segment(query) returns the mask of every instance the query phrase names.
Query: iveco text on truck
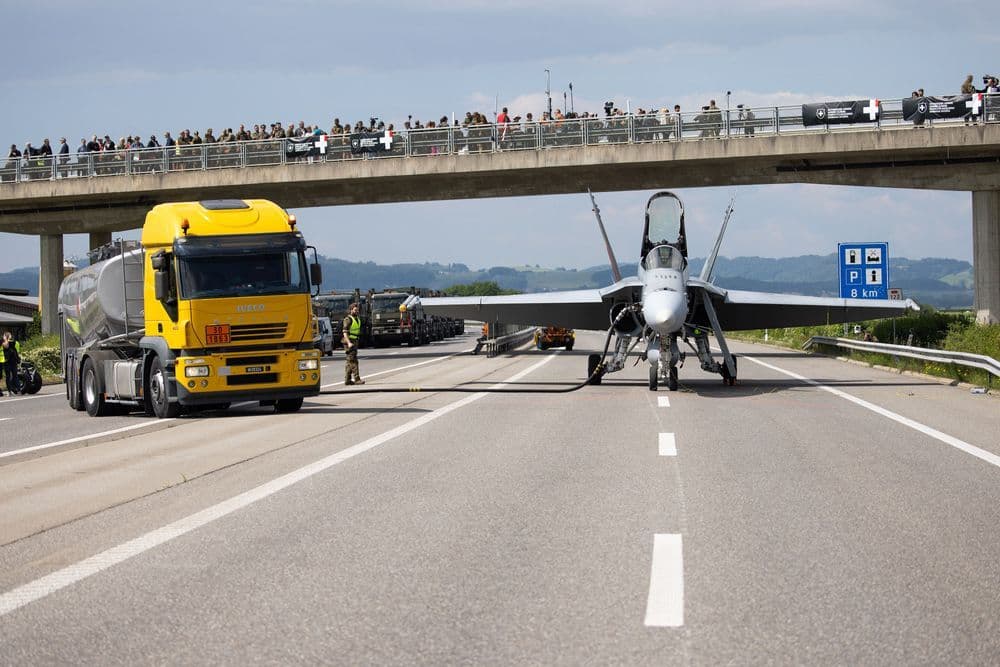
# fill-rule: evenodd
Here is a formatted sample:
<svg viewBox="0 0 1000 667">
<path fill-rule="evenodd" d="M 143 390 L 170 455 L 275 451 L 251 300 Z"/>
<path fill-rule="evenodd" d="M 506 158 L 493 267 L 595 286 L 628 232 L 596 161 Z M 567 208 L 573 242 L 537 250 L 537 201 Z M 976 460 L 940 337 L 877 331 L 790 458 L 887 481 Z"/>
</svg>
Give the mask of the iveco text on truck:
<svg viewBox="0 0 1000 667">
<path fill-rule="evenodd" d="M 69 405 L 97 416 L 138 407 L 161 418 L 175 417 L 184 409 L 226 408 L 233 401 L 259 401 L 281 413 L 299 410 L 305 397 L 318 395 L 320 384 L 320 353 L 315 348 L 311 290 L 322 281 L 318 264 L 307 265 L 305 240 L 295 228 L 295 218 L 275 204 L 262 200 L 218 200 L 157 205 L 148 213 L 142 230 L 141 246 L 71 274 L 64 281 L 59 292 L 63 364 Z"/>
</svg>

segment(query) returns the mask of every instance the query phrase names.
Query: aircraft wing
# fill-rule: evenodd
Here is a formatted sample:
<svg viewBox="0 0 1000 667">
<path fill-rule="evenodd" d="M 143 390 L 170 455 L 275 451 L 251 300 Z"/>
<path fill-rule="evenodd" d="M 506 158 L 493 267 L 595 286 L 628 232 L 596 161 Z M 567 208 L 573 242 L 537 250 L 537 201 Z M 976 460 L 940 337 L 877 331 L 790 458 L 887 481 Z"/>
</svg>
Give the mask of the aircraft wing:
<svg viewBox="0 0 1000 667">
<path fill-rule="evenodd" d="M 610 309 L 617 302 L 640 301 L 642 285 L 636 277 L 622 279 L 607 288 L 496 296 L 420 298 L 426 312 L 434 315 L 508 324 L 548 326 L 606 331 L 610 325 Z"/>
<path fill-rule="evenodd" d="M 725 331 L 832 324 L 898 316 L 920 309 L 912 299 L 895 300 L 850 299 L 827 297 L 814 297 L 790 294 L 729 290 L 693 278 L 688 284 L 690 289 L 696 292 L 703 290 L 711 297 L 721 328 Z M 694 323 L 710 327 L 710 323 L 703 307 L 696 307 L 691 315 Z M 697 294 L 698 298 L 691 300 L 696 304 L 701 303 L 701 295 Z"/>
</svg>

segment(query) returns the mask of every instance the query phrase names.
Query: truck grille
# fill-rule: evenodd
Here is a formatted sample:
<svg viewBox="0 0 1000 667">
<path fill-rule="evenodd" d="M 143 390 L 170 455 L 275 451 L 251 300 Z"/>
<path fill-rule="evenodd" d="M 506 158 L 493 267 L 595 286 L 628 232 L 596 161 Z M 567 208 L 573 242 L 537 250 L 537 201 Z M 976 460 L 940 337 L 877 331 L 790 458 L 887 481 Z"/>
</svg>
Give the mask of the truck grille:
<svg viewBox="0 0 1000 667">
<path fill-rule="evenodd" d="M 257 374 L 235 375 L 226 377 L 227 386 L 238 386 L 254 384 L 259 384 L 276 383 L 278 380 L 278 373 L 261 373 Z"/>
<path fill-rule="evenodd" d="M 261 365 L 278 364 L 278 357 L 275 355 L 261 355 L 257 356 L 233 357 L 225 358 L 225 365 L 230 366 L 242 366 Z"/>
<path fill-rule="evenodd" d="M 287 323 L 266 323 L 262 324 L 231 325 L 231 342 L 263 341 L 283 338 L 287 330 Z"/>
</svg>

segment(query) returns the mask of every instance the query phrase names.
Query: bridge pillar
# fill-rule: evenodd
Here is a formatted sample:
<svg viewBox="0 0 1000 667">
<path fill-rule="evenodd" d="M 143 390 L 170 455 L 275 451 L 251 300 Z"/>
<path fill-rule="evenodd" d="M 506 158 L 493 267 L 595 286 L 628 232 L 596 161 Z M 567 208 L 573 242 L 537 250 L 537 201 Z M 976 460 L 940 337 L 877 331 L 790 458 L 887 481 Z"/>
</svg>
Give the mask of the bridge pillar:
<svg viewBox="0 0 1000 667">
<path fill-rule="evenodd" d="M 89 249 L 92 250 L 107 244 L 111 242 L 112 238 L 111 232 L 89 232 Z"/>
<path fill-rule="evenodd" d="M 974 305 L 978 322 L 982 324 L 1000 324 L 1000 191 L 972 191 L 973 225 Z"/>
<path fill-rule="evenodd" d="M 42 333 L 49 334 L 58 332 L 58 292 L 64 275 L 63 270 L 63 236 L 60 234 L 40 236 L 40 278 L 39 303 L 42 319 Z"/>
</svg>

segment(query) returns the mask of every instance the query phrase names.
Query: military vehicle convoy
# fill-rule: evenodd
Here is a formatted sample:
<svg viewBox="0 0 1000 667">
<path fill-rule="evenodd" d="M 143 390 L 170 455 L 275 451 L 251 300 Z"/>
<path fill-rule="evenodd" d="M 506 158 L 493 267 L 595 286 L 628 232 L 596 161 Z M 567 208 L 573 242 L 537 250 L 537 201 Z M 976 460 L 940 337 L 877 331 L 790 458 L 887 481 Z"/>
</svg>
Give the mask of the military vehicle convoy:
<svg viewBox="0 0 1000 667">
<path fill-rule="evenodd" d="M 377 291 L 371 289 L 364 293 L 357 289 L 352 292 L 334 292 L 318 295 L 314 300 L 314 307 L 318 316 L 330 317 L 336 345 L 342 346 L 342 323 L 348 314 L 350 303 L 358 302 L 361 321 L 361 347 L 381 347 L 405 344 L 412 347 L 422 345 L 464 333 L 464 321 L 446 317 L 427 315 L 421 303 L 420 297 L 441 294 L 424 289 L 411 287 Z"/>
<path fill-rule="evenodd" d="M 119 247 L 120 253 L 73 273 L 64 280 L 58 294 L 63 368 L 68 404 L 95 417 L 137 408 L 161 418 L 177 417 L 183 409 L 225 408 L 233 401 L 255 400 L 286 413 L 299 410 L 305 397 L 318 395 L 320 384 L 320 354 L 313 346 L 316 334 L 310 291 L 322 281 L 319 264 L 306 262 L 306 242 L 296 227 L 295 217 L 266 200 L 213 200 L 156 205 L 147 215 L 138 248 Z"/>
</svg>

